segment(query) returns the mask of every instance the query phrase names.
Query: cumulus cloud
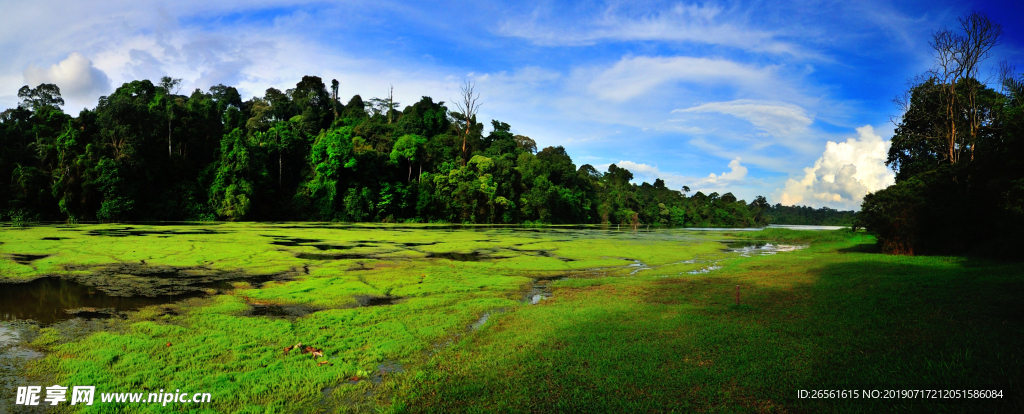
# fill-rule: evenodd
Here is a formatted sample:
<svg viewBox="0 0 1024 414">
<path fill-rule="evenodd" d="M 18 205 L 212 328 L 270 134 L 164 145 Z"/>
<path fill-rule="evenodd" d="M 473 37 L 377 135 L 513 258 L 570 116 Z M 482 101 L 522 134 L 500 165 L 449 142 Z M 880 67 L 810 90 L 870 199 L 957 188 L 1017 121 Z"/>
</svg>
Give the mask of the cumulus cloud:
<svg viewBox="0 0 1024 414">
<path fill-rule="evenodd" d="M 860 137 L 848 138 L 846 142 L 828 142 L 822 156 L 810 167 L 804 169 L 805 176 L 801 180 L 788 179 L 778 199 L 783 205 L 806 204 L 816 206 L 826 206 L 854 209 L 858 208 L 866 194 L 882 189 L 894 183 L 894 173 L 885 166 L 890 143 L 884 140 L 868 125 L 856 129 Z"/>
<path fill-rule="evenodd" d="M 730 182 L 735 182 L 743 180 L 747 175 L 748 169 L 740 164 L 741 157 L 735 157 L 728 165 L 730 171 L 717 175 L 713 173 L 710 174 L 697 183 L 699 184 L 712 185 Z"/>
<path fill-rule="evenodd" d="M 110 91 L 110 80 L 104 72 L 96 68 L 91 61 L 78 52 L 73 52 L 64 60 L 47 68 L 41 68 L 30 64 L 25 70 L 23 74 L 26 84 L 34 86 L 44 83 L 56 84 L 60 88 L 63 97 L 80 102 L 95 102 L 98 96 Z"/>
<path fill-rule="evenodd" d="M 684 185 L 689 187 L 694 191 L 703 191 L 707 192 L 718 191 L 736 191 L 735 187 L 745 184 L 748 172 L 747 168 L 740 163 L 741 159 L 737 157 L 728 163 L 729 171 L 718 174 L 712 173 L 703 177 L 693 177 L 662 171 L 656 166 L 625 160 L 616 163 L 618 167 L 625 168 L 634 174 L 634 182 L 652 182 L 659 178 L 665 181 L 667 187 L 680 190 Z"/>
<path fill-rule="evenodd" d="M 748 121 L 758 129 L 777 137 L 791 136 L 806 132 L 814 118 L 799 106 L 782 102 L 762 101 L 745 99 L 725 102 L 714 102 L 684 109 L 676 109 L 672 113 L 719 113 L 731 115 Z"/>
</svg>

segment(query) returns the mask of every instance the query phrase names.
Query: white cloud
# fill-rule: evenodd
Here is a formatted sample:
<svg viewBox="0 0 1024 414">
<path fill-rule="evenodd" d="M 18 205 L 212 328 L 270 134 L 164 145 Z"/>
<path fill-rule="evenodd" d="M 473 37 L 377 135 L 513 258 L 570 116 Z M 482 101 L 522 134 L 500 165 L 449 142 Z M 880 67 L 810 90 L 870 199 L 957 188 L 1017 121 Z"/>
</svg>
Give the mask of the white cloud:
<svg viewBox="0 0 1024 414">
<path fill-rule="evenodd" d="M 731 170 L 718 175 L 712 173 L 698 183 L 698 185 L 706 184 L 707 185 L 714 185 L 724 183 L 740 181 L 747 177 L 748 169 L 740 164 L 740 157 L 736 157 L 735 159 L 731 160 L 728 166 Z"/>
<path fill-rule="evenodd" d="M 659 178 L 665 181 L 667 187 L 678 190 L 685 186 L 690 187 L 692 191 L 716 192 L 729 191 L 736 192 L 739 187 L 747 184 L 748 169 L 740 163 L 740 158 L 736 157 L 728 163 L 729 171 L 718 174 L 712 173 L 704 177 L 694 177 L 668 172 L 661 171 L 658 167 L 626 160 L 619 161 L 616 165 L 621 168 L 625 168 L 634 174 L 634 182 L 647 182 L 652 183 Z"/>
<path fill-rule="evenodd" d="M 884 165 L 890 144 L 875 133 L 871 125 L 857 128 L 858 138 L 848 138 L 846 142 L 828 142 L 822 155 L 813 166 L 804 169 L 805 176 L 800 180 L 788 179 L 777 200 L 785 205 L 802 204 L 816 206 L 828 206 L 844 208 L 857 209 L 867 193 L 877 191 L 894 183 L 894 173 Z"/>
<path fill-rule="evenodd" d="M 749 51 L 777 54 L 804 55 L 797 46 L 777 39 L 776 33 L 750 28 L 743 25 L 725 21 L 722 8 L 716 5 L 679 5 L 667 10 L 631 17 L 614 6 L 605 9 L 600 15 L 578 19 L 582 24 L 567 24 L 563 16 L 548 23 L 537 9 L 527 18 L 513 18 L 506 20 L 497 33 L 502 35 L 522 38 L 542 46 L 587 46 L 603 41 L 650 41 L 683 42 L 726 46 Z"/>
<path fill-rule="evenodd" d="M 799 106 L 782 102 L 762 101 L 745 99 L 725 102 L 713 102 L 685 109 L 676 109 L 672 113 L 706 113 L 711 112 L 727 114 L 746 120 L 759 129 L 777 137 L 787 137 L 805 133 L 813 121 L 813 116 L 809 114 Z"/>
<path fill-rule="evenodd" d="M 628 56 L 623 58 L 614 65 L 596 76 L 589 84 L 590 91 L 599 97 L 607 100 L 620 102 L 639 97 L 657 86 L 670 82 L 688 82 L 699 83 L 705 86 L 718 84 L 759 89 L 766 85 L 777 85 L 780 81 L 775 78 L 775 68 L 750 66 L 723 59 L 701 58 L 680 56 L 672 57 Z"/>
<path fill-rule="evenodd" d="M 47 68 L 37 67 L 31 64 L 23 72 L 25 83 L 32 87 L 44 83 L 56 84 L 61 90 L 62 96 L 78 102 L 85 102 L 94 101 L 101 95 L 110 90 L 110 80 L 104 72 L 94 67 L 91 61 L 78 52 L 73 52 L 64 60 Z"/>
</svg>

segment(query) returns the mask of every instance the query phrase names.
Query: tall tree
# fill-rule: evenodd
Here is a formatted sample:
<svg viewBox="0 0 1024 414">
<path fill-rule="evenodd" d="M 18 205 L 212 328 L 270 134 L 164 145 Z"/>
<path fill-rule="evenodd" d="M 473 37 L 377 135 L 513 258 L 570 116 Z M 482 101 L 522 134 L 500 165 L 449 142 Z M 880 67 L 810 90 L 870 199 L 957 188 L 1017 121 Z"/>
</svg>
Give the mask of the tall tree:
<svg viewBox="0 0 1024 414">
<path fill-rule="evenodd" d="M 975 12 L 959 19 L 961 32 L 945 29 L 935 32 L 930 44 L 935 55 L 936 66 L 928 72 L 929 76 L 936 79 L 941 87 L 939 96 L 941 105 L 945 113 L 945 123 L 941 129 L 946 151 L 944 155 L 951 163 L 956 164 L 964 153 L 973 159 L 978 140 L 978 133 L 984 121 L 983 109 L 979 106 L 978 93 L 982 85 L 977 82 L 968 82 L 969 79 L 977 79 L 979 64 L 987 58 L 992 48 L 998 44 L 1002 30 L 1001 26 L 980 13 Z M 963 82 L 967 82 L 963 91 L 958 90 Z"/>
<path fill-rule="evenodd" d="M 20 88 L 18 92 L 18 97 L 24 99 L 18 106 L 35 111 L 40 108 L 46 106 L 57 108 L 66 104 L 61 95 L 60 88 L 54 84 L 41 84 L 34 88 L 30 88 L 26 85 Z"/>
<path fill-rule="evenodd" d="M 174 115 L 175 100 L 171 98 L 171 95 L 176 95 L 183 79 L 177 78 L 172 78 L 169 76 L 162 76 L 159 86 L 163 89 L 168 99 L 165 103 L 167 109 L 168 129 L 168 156 L 172 156 L 172 123 Z"/>
<path fill-rule="evenodd" d="M 457 118 L 463 125 L 460 131 L 462 142 L 463 164 L 465 165 L 467 154 L 467 141 L 473 127 L 476 123 L 476 115 L 480 107 L 478 94 L 474 94 L 474 89 L 475 85 L 466 79 L 461 89 L 461 100 L 454 103 L 461 113 Z"/>
</svg>

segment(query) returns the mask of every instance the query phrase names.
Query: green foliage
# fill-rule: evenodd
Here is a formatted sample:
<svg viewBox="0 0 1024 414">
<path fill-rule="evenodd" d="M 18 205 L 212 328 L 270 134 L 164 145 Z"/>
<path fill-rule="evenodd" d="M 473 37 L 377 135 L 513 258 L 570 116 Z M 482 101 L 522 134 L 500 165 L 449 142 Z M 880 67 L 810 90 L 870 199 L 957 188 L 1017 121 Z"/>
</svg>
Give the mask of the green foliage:
<svg viewBox="0 0 1024 414">
<path fill-rule="evenodd" d="M 606 173 L 587 165 L 577 167 L 563 147 L 537 148 L 534 139 L 513 133 L 510 124 L 492 119 L 489 133 L 475 118 L 467 120 L 427 96 L 400 111 L 391 97 L 365 100 L 357 94 L 343 105 L 318 76 L 307 76 L 285 92 L 270 87 L 263 96 L 244 101 L 234 87 L 222 85 L 177 96 L 177 80 L 165 76 L 158 87 L 146 79 L 127 83 L 99 101 L 95 111 L 84 110 L 76 119 L 61 112 L 59 89 L 47 85 L 22 89 L 23 104 L 0 115 L 0 175 L 11 180 L 0 187 L 0 208 L 30 212 L 42 219 L 75 221 L 170 220 L 290 220 L 487 223 L 610 224 L 633 226 L 751 226 L 765 223 L 765 209 L 732 197 L 687 197 L 685 193 L 665 187 L 664 182 L 632 184 L 633 174 L 612 164 Z"/>
<path fill-rule="evenodd" d="M 1003 96 L 971 79 L 966 79 L 956 88 L 963 95 L 969 87 L 975 88 L 984 119 L 971 144 L 965 147 L 957 146 L 951 151 L 948 142 L 934 137 L 941 136 L 949 119 L 936 103 L 941 85 L 930 79 L 912 88 L 910 107 L 897 128 L 887 162 L 897 172 L 895 185 L 865 197 L 861 212 L 857 214 L 856 225 L 877 233 L 883 251 L 899 254 L 957 254 L 970 252 L 1001 255 L 1006 250 L 991 248 L 1003 244 L 1016 244 L 1006 236 L 1024 230 L 1024 216 L 1020 207 L 1020 184 L 1024 178 L 1024 169 L 1019 155 L 1024 151 L 1024 114 L 1010 96 Z M 967 124 L 967 117 L 958 121 Z M 957 159 L 951 153 L 960 154 Z"/>
<path fill-rule="evenodd" d="M 805 206 L 784 206 L 780 204 L 772 206 L 766 206 L 762 211 L 767 223 L 773 224 L 802 225 L 845 226 L 851 226 L 855 219 L 857 213 L 854 211 L 841 211 L 827 207 L 823 207 L 816 209 Z"/>
<path fill-rule="evenodd" d="M 250 212 L 257 185 L 265 181 L 267 177 L 266 169 L 258 146 L 253 146 L 238 128 L 223 137 L 221 144 L 221 157 L 215 178 L 210 190 L 210 202 L 216 209 L 217 214 L 231 221 L 243 220 Z"/>
</svg>

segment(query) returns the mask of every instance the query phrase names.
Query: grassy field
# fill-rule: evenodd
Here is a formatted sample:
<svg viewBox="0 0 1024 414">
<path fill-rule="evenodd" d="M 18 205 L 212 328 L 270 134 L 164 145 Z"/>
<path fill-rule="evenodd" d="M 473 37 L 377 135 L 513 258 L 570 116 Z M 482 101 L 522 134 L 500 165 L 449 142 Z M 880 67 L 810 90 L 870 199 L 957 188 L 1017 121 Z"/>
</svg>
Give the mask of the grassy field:
<svg viewBox="0 0 1024 414">
<path fill-rule="evenodd" d="M 760 232 L 700 233 L 677 230 L 639 232 L 568 228 L 473 228 L 267 224 L 220 224 L 199 226 L 49 226 L 2 230 L 0 273 L 9 282 L 54 275 L 83 283 L 111 295 L 200 293 L 198 297 L 96 320 L 71 319 L 42 327 L 17 323 L 28 346 L 47 355 L 29 362 L 22 383 L 97 386 L 97 392 L 148 392 L 163 389 L 213 393 L 210 404 L 96 404 L 73 412 L 571 412 L 1022 412 L 1024 385 L 1023 271 L 1020 265 L 951 257 L 899 257 L 873 253 L 873 238 L 863 234 L 769 230 Z M 797 398 L 799 389 L 900 390 L 921 389 L 1002 389 L 1002 400 L 814 400 Z M 723 240 L 771 240 L 805 248 L 768 255 L 725 251 Z M 1 398 L 14 402 L 10 383 Z M 301 353 L 309 345 L 321 352 Z"/>
</svg>

